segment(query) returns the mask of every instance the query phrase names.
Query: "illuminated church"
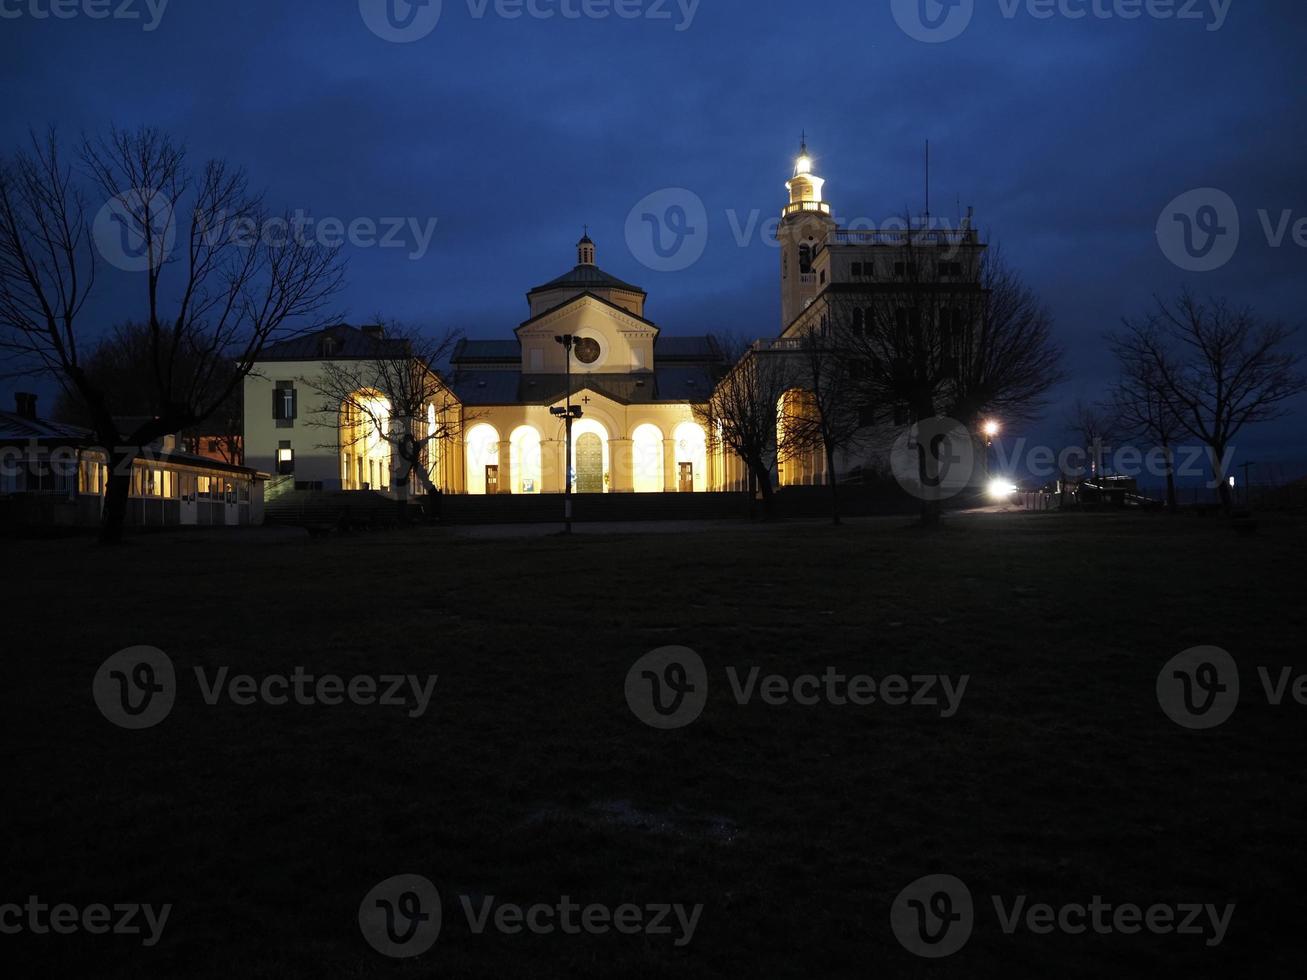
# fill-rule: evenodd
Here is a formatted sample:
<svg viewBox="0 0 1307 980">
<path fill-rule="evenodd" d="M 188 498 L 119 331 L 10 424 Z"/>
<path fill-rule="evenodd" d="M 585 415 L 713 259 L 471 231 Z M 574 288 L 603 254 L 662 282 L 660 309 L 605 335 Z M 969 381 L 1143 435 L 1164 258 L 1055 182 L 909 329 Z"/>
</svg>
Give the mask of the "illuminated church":
<svg viewBox="0 0 1307 980">
<path fill-rule="evenodd" d="M 712 337 L 663 337 L 659 326 L 645 316 L 646 291 L 603 270 L 597 263 L 596 246 L 587 233 L 577 244 L 576 263 L 569 271 L 527 292 L 528 316 L 507 340 L 462 340 L 441 377 L 446 398 L 428 409 L 434 427 L 437 411 L 456 415 L 452 438 L 431 441 L 424 465 L 435 488 L 458 495 L 563 493 L 566 468 L 565 405 L 579 406 L 581 417 L 574 422 L 571 465 L 576 493 L 683 493 L 745 489 L 748 479 L 743 465 L 708 437 L 702 412 L 717 384 L 733 370 Z M 389 442 L 378 436 L 359 440 L 345 437 L 347 411 L 315 396 L 315 382 L 330 359 L 398 356 L 379 329 L 340 326 L 268 347 L 244 383 L 246 464 L 276 475 L 268 490 L 390 490 L 396 468 Z M 903 233 L 839 229 L 805 145 L 795 163 L 779 228 L 781 335 L 755 342 L 744 357 L 793 357 L 798 337 L 830 320 L 835 305 L 902 275 Z M 825 463 L 818 452 L 776 466 L 777 485 L 825 483 Z M 948 243 L 974 256 L 983 250 L 967 221 Z M 323 446 L 323 418 L 342 417 L 337 443 Z M 366 395 L 384 403 L 384 391 Z"/>
</svg>

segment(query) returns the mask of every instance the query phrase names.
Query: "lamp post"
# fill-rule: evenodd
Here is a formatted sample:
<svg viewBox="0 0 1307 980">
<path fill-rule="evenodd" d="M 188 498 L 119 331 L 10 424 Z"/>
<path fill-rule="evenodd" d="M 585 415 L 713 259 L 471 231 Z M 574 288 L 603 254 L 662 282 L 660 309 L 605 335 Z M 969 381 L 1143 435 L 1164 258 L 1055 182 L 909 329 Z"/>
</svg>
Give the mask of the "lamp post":
<svg viewBox="0 0 1307 980">
<path fill-rule="evenodd" d="M 1244 504 L 1245 508 L 1250 507 L 1250 494 L 1249 471 L 1252 466 L 1257 465 L 1256 461 L 1249 461 L 1241 464 L 1244 471 Z"/>
<path fill-rule="evenodd" d="M 551 414 L 565 419 L 566 444 L 565 451 L 565 505 L 564 510 L 565 534 L 571 534 L 573 514 L 572 499 L 572 434 L 574 420 L 583 416 L 583 410 L 578 406 L 571 406 L 570 363 L 575 340 L 574 335 L 561 335 L 554 338 L 565 350 L 566 399 L 564 408 L 551 408 Z"/>
<path fill-rule="evenodd" d="M 997 420 L 991 419 L 984 423 L 983 428 L 983 432 L 986 438 L 985 467 L 987 481 L 992 476 L 991 457 L 991 452 L 995 439 L 999 434 L 1001 430 L 1001 425 Z"/>
</svg>

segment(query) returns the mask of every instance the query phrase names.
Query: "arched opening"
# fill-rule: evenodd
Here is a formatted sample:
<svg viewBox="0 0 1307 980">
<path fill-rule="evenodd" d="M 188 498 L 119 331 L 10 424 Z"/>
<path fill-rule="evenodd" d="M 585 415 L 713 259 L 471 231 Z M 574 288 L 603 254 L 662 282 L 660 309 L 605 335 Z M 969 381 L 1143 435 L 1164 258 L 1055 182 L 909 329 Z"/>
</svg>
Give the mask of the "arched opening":
<svg viewBox="0 0 1307 980">
<path fill-rule="evenodd" d="M 467 471 L 466 481 L 467 493 L 473 495 L 495 494 L 500 492 L 499 434 L 493 426 L 487 423 L 480 423 L 468 431 L 466 438 L 466 449 Z"/>
<path fill-rule="evenodd" d="M 391 446 L 389 440 L 391 425 L 391 402 L 375 389 L 361 389 L 343 401 L 339 415 L 339 442 L 341 454 L 341 487 L 346 490 L 386 490 L 391 482 Z"/>
<path fill-rule="evenodd" d="M 537 430 L 529 425 L 523 425 L 514 430 L 510 437 L 511 455 L 510 469 L 512 484 L 511 492 L 515 494 L 539 494 L 542 490 L 542 461 L 541 438 Z"/>
<path fill-rule="evenodd" d="M 684 422 L 677 427 L 674 434 L 677 487 L 678 492 L 702 492 L 706 489 L 707 471 L 707 441 L 705 432 L 701 426 L 693 422 Z"/>
<path fill-rule="evenodd" d="M 658 493 L 664 490 L 664 463 L 663 432 L 654 424 L 644 424 L 637 427 L 632 435 L 634 491 L 638 493 Z"/>
<path fill-rule="evenodd" d="M 442 451 L 441 441 L 438 437 L 436 408 L 434 404 L 428 404 L 426 416 L 426 431 L 422 434 L 425 441 L 423 449 L 423 460 L 431 485 L 439 489 L 444 490 L 443 474 L 441 473 Z"/>
<path fill-rule="evenodd" d="M 800 389 L 789 389 L 778 400 L 777 429 L 777 486 L 812 485 L 814 481 L 816 451 L 814 447 L 816 411 L 815 400 L 811 392 Z"/>
<path fill-rule="evenodd" d="M 608 431 L 602 424 L 591 418 L 584 418 L 574 423 L 572 458 L 574 491 L 578 493 L 606 493 L 610 486 L 610 453 Z"/>
</svg>

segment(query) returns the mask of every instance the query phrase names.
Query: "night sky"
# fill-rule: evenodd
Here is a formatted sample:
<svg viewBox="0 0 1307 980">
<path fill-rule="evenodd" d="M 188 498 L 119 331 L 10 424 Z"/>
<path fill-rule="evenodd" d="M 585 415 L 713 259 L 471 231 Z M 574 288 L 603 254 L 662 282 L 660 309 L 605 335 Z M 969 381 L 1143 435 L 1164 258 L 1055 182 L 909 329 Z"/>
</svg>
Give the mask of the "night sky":
<svg viewBox="0 0 1307 980">
<path fill-rule="evenodd" d="M 1186 284 L 1301 322 L 1307 253 L 1288 232 L 1279 248 L 1268 243 L 1259 211 L 1307 219 L 1307 93 L 1303 64 L 1307 3 L 1290 0 L 1198 0 L 1191 18 L 1121 17 L 1137 4 L 1062 0 L 1089 15 L 1078 19 L 1015 0 L 976 0 L 972 20 L 955 40 L 926 44 L 899 27 L 890 0 L 709 0 L 627 1 L 637 18 L 565 18 L 582 0 L 535 0 L 552 18 L 499 16 L 495 2 L 444 0 L 439 22 L 422 40 L 395 44 L 373 33 L 358 0 L 170 0 L 157 20 L 143 0 L 129 4 L 140 19 L 93 19 L 73 0 L 71 19 L 41 18 L 51 0 L 0 0 L 0 77 L 8 94 L 0 109 L 4 152 L 51 122 L 70 138 L 109 125 L 155 124 L 187 140 L 196 160 L 215 154 L 241 164 L 276 208 L 303 208 L 317 217 L 436 220 L 429 251 L 351 247 L 341 313 L 354 323 L 380 316 L 487 338 L 507 338 L 526 315 L 525 291 L 571 267 L 582 226 L 588 223 L 602 268 L 649 290 L 647 313 L 668 334 L 739 333 L 770 337 L 779 330 L 778 254 L 752 222 L 776 218 L 803 130 L 838 217 L 879 223 L 924 204 L 923 143 L 932 142 L 932 211 L 951 222 L 966 208 L 1052 307 L 1072 376 L 1042 425 L 1023 434 L 1061 444 L 1065 401 L 1102 397 L 1113 367 L 1099 337 L 1121 317 Z M 1206 186 L 1223 190 L 1238 206 L 1242 238 L 1232 261 L 1213 273 L 1186 273 L 1166 259 L 1154 232 L 1165 207 L 1181 193 Z M 689 269 L 663 273 L 644 266 L 626 242 L 627 216 L 641 199 L 666 188 L 686 188 L 703 200 L 708 220 L 707 250 Z M 1307 473 L 1302 422 L 1288 421 L 1249 432 L 1239 459 L 1277 460 Z M 96 308 L 104 321 L 125 319 L 140 308 L 119 276 L 108 281 Z"/>
</svg>

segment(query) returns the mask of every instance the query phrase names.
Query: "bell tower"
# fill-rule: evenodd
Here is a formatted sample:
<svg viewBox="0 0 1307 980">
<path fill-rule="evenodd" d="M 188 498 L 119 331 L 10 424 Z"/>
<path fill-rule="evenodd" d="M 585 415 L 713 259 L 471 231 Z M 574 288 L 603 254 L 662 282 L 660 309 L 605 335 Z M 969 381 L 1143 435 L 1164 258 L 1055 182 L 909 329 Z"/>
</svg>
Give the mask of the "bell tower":
<svg viewBox="0 0 1307 980">
<path fill-rule="evenodd" d="M 595 244 L 589 236 L 587 227 L 584 232 L 582 239 L 577 243 L 578 257 L 578 266 L 595 266 Z"/>
<path fill-rule="evenodd" d="M 777 233 L 781 254 L 781 329 L 788 326 L 817 294 L 819 287 L 813 264 L 817 251 L 825 245 L 828 235 L 837 228 L 829 203 L 823 199 L 824 179 L 814 174 L 812 158 L 807 148 L 805 133 L 795 163 L 792 177 L 785 184 L 789 197 Z"/>
</svg>

